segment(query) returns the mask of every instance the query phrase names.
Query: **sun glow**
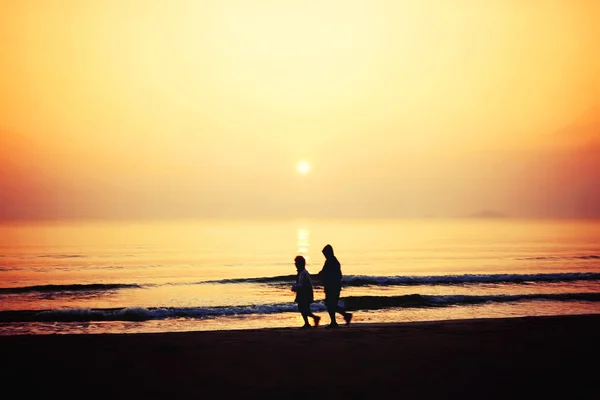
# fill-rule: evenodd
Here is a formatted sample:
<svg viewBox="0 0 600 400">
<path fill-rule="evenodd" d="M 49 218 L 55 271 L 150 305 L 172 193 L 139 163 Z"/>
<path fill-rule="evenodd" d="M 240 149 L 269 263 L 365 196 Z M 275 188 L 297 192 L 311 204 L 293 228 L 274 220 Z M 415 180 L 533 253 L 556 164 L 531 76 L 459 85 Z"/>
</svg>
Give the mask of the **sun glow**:
<svg viewBox="0 0 600 400">
<path fill-rule="evenodd" d="M 291 217 L 456 217 L 490 210 L 516 217 L 599 217 L 600 211 L 600 53 L 598 49 L 600 1 L 413 0 L 327 1 L 236 0 L 0 1 L 0 220 L 92 218 L 169 218 L 286 216 Z M 326 191 L 327 197 L 305 196 Z"/>
<path fill-rule="evenodd" d="M 303 161 L 301 161 L 300 163 L 299 161 L 297 168 L 298 172 L 302 175 L 306 175 L 310 170 L 310 166 L 307 162 Z"/>
</svg>

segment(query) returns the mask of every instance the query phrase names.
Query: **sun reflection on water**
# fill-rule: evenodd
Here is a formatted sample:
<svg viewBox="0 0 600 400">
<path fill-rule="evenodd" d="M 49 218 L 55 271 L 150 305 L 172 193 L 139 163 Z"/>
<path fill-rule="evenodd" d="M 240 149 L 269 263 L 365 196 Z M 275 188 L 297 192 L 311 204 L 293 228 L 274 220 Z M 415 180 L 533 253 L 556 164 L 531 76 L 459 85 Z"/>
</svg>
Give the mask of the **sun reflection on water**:
<svg viewBox="0 0 600 400">
<path fill-rule="evenodd" d="M 303 255 L 306 259 L 310 258 L 307 256 L 308 250 L 308 248 L 310 244 L 309 240 L 310 232 L 308 229 L 303 228 L 299 228 L 297 231 L 297 245 L 298 249 L 297 250 L 298 254 Z"/>
</svg>

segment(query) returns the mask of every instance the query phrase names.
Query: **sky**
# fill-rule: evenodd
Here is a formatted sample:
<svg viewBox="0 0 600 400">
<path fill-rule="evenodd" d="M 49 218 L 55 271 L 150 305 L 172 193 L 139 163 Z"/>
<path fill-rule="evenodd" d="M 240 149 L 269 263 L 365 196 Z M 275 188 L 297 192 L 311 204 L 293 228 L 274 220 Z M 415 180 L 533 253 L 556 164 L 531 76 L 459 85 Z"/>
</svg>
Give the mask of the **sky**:
<svg viewBox="0 0 600 400">
<path fill-rule="evenodd" d="M 600 28 L 600 2 L 592 0 L 404 0 L 299 0 L 218 0 L 212 1 L 86 0 L 8 0 L 0 4 L 0 219 L 268 217 L 464 217 L 488 211 L 523 218 L 600 218 Z M 310 167 L 305 174 L 297 169 L 301 161 Z"/>
</svg>

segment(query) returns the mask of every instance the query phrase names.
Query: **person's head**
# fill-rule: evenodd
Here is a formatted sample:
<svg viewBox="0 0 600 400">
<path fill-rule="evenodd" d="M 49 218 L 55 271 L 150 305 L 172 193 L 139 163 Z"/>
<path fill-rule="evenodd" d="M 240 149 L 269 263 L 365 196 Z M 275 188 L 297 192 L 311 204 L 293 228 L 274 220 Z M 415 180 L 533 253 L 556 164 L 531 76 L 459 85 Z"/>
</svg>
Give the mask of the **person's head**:
<svg viewBox="0 0 600 400">
<path fill-rule="evenodd" d="M 334 252 L 332 246 L 329 244 L 328 244 L 323 248 L 322 252 L 327 259 L 328 259 L 334 256 Z"/>
<path fill-rule="evenodd" d="M 301 270 L 305 269 L 306 261 L 304 257 L 300 255 L 299 255 L 294 259 L 296 267 L 298 271 L 303 271 Z"/>
</svg>

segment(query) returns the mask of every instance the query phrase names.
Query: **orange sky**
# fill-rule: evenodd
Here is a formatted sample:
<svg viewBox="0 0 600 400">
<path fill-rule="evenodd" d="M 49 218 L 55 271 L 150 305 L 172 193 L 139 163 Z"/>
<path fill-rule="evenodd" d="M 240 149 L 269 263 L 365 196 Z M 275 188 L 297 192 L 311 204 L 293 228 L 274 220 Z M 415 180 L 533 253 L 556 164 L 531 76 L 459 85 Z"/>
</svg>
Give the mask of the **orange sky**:
<svg viewBox="0 0 600 400">
<path fill-rule="evenodd" d="M 409 1 L 281 1 L 277 0 L 153 1 L 19 0 L 0 4 L 0 218 L 149 218 L 223 216 L 372 216 L 381 217 L 462 216 L 488 209 L 519 217 L 600 217 L 600 23 L 600 1 L 461 0 Z M 305 177 L 296 173 L 299 160 L 309 161 L 312 170 Z"/>
</svg>

